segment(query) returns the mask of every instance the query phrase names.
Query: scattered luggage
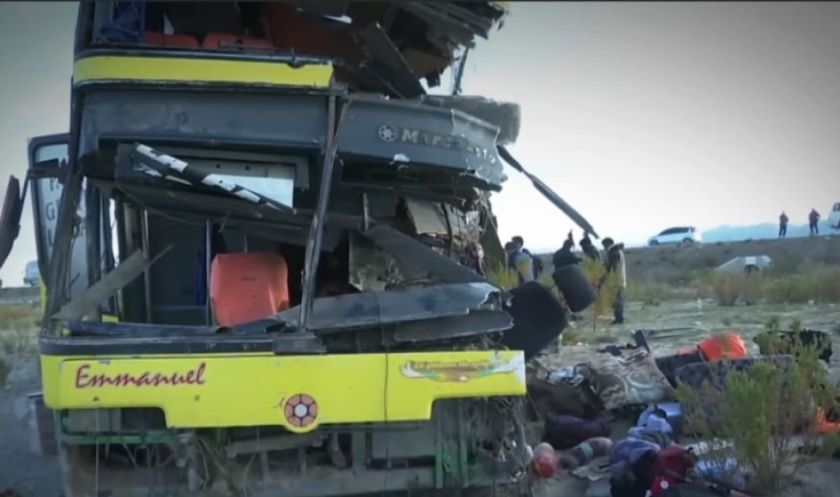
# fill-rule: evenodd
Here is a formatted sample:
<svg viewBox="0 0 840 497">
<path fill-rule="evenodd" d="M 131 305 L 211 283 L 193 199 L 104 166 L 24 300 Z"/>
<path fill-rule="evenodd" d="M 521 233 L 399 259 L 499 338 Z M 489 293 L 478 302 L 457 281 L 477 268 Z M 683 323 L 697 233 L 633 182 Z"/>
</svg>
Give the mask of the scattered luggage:
<svg viewBox="0 0 840 497">
<path fill-rule="evenodd" d="M 763 355 L 774 355 L 783 354 L 790 355 L 794 354 L 796 344 L 807 347 L 814 347 L 817 349 L 818 357 L 828 365 L 833 354 L 831 337 L 828 333 L 820 331 L 807 329 L 797 332 L 792 331 L 773 333 L 766 332 L 754 338 L 754 342 L 759 346 L 760 353 Z"/>
<path fill-rule="evenodd" d="M 610 410 L 635 405 L 645 405 L 663 401 L 670 398 L 672 394 L 672 387 L 647 351 L 639 349 L 620 357 L 605 356 L 602 360 L 590 365 L 592 386 L 606 409 Z"/>
<path fill-rule="evenodd" d="M 600 437 L 608 437 L 612 431 L 610 425 L 604 418 L 599 418 L 588 420 L 566 415 L 552 415 L 550 414 L 546 416 L 545 425 L 545 433 L 544 437 L 545 441 L 551 444 L 556 450 L 564 450 L 569 449 L 589 439 Z"/>
</svg>

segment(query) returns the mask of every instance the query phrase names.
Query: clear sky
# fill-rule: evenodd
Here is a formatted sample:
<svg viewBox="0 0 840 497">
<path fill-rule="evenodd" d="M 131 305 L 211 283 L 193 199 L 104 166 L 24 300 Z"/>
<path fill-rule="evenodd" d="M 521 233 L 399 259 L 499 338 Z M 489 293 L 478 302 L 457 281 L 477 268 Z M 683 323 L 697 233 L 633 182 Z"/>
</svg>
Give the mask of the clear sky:
<svg viewBox="0 0 840 497">
<path fill-rule="evenodd" d="M 694 225 L 702 230 L 723 224 L 773 223 L 784 208 L 794 223 L 804 223 L 809 209 L 815 207 L 826 217 L 831 204 L 840 200 L 840 3 L 821 2 L 515 3 L 502 29 L 494 32 L 469 55 L 464 92 L 520 103 L 523 117 L 520 138 L 511 150 L 525 166 L 542 178 L 590 220 L 600 234 L 634 244 L 670 225 Z M 3 111 L 0 117 L 0 176 L 25 174 L 27 137 L 67 131 L 75 3 L 4 3 L 0 3 L 0 97 Z M 530 249 L 557 248 L 573 224 L 532 190 L 529 183 L 511 169 L 505 191 L 493 198 L 503 237 L 521 233 Z M 0 273 L 7 285 L 20 283 L 25 262 L 35 258 L 31 211 L 26 210 L 17 247 Z"/>
</svg>

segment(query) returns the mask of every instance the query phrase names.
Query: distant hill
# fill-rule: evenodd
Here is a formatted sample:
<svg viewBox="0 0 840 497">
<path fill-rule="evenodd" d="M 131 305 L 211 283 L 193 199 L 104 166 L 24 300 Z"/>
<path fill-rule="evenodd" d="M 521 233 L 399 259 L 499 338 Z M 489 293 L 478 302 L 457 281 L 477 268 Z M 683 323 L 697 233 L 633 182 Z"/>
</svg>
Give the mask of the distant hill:
<svg viewBox="0 0 840 497">
<path fill-rule="evenodd" d="M 742 226 L 733 226 L 725 225 L 713 228 L 701 233 L 703 241 L 708 243 L 766 239 L 775 239 L 778 235 L 778 224 L 772 223 L 763 223 L 761 224 Z M 795 225 L 789 224 L 787 230 L 787 237 L 792 238 L 809 236 L 809 229 L 807 224 Z M 821 220 L 819 224 L 820 235 L 835 234 L 839 232 L 830 229 L 827 221 Z"/>
</svg>

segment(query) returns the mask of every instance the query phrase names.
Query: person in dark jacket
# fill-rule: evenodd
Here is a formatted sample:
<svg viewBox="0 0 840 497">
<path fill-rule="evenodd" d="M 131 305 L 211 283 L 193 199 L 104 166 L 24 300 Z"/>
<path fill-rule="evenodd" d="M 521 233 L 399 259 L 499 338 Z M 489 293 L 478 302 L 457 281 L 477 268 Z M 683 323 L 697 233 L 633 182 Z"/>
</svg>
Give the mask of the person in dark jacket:
<svg viewBox="0 0 840 497">
<path fill-rule="evenodd" d="M 624 295 L 627 283 L 624 250 L 624 244 L 615 244 L 611 237 L 603 238 L 602 244 L 605 250 L 604 263 L 608 273 L 616 274 L 618 279 L 618 286 L 615 305 L 614 303 L 614 320 L 612 324 L 620 324 L 624 323 Z"/>
<path fill-rule="evenodd" d="M 588 233 L 584 233 L 583 237 L 579 243 L 581 249 L 585 256 L 593 260 L 600 261 L 601 257 L 597 248 L 593 244 L 590 238 Z"/>
<path fill-rule="evenodd" d="M 789 220 L 784 210 L 779 217 L 779 238 L 783 238 L 786 237 L 787 225 Z"/>
<path fill-rule="evenodd" d="M 556 251 L 553 256 L 552 260 L 555 270 L 562 267 L 582 262 L 572 251 L 574 244 L 571 231 L 570 231 L 567 238 L 564 242 L 562 248 Z"/>
<path fill-rule="evenodd" d="M 820 218 L 820 214 L 816 210 L 812 208 L 811 212 L 809 214 L 809 228 L 811 236 L 819 235 L 818 223 Z"/>
</svg>

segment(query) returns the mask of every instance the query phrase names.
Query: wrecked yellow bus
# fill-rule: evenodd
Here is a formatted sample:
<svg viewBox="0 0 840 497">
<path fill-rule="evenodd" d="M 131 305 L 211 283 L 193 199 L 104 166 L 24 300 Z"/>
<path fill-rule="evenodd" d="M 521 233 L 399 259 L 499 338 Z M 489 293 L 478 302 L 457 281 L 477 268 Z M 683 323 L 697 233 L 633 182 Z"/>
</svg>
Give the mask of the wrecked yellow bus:
<svg viewBox="0 0 840 497">
<path fill-rule="evenodd" d="M 489 199 L 503 185 L 505 163 L 526 174 L 547 198 L 586 225 L 560 198 L 513 159 L 505 148 L 519 131 L 517 107 L 456 95 L 428 95 L 447 69 L 457 72 L 465 50 L 498 26 L 507 11 L 497 2 L 86 2 L 79 4 L 69 134 L 34 138 L 29 145 L 30 168 L 24 186 L 12 179 L 3 216 L 2 262 L 12 248 L 27 187 L 31 189 L 40 269 L 46 289 L 40 353 L 44 404 L 51 410 L 67 496 L 200 495 L 325 496 L 514 485 L 525 482 L 529 453 L 524 429 L 525 361 L 561 332 L 567 321 L 563 305 L 546 290 L 515 296 L 488 281 L 489 269 L 506 264 Z"/>
</svg>

